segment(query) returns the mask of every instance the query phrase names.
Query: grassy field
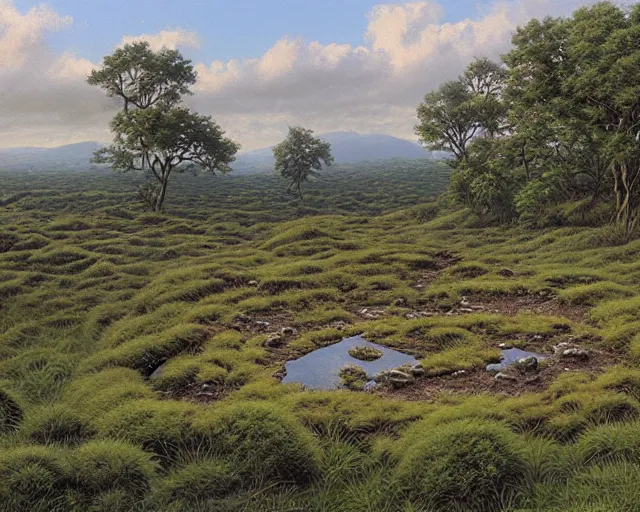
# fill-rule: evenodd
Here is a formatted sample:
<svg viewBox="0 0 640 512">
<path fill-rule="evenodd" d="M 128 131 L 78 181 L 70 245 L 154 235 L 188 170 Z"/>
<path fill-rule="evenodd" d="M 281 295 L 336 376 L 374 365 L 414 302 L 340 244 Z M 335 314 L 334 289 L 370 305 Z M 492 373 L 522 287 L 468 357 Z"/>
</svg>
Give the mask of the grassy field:
<svg viewBox="0 0 640 512">
<path fill-rule="evenodd" d="M 135 179 L 103 173 L 0 174 L 0 381 L 0 511 L 306 511 L 321 512 L 532 511 L 615 512 L 640 510 L 637 494 L 640 479 L 640 241 L 616 246 L 609 228 L 570 226 L 542 231 L 487 227 L 471 214 L 432 197 L 446 186 L 448 170 L 441 164 L 401 162 L 335 170 L 307 188 L 304 204 L 284 194 L 284 184 L 272 176 L 211 179 L 187 177 L 170 190 L 166 215 L 143 213 L 135 204 Z M 296 384 L 279 384 L 284 362 L 359 332 L 368 339 L 414 355 L 424 365 L 426 376 L 399 390 L 383 386 L 373 391 L 306 391 Z M 501 381 L 483 369 L 500 358 L 500 343 L 552 355 L 536 369 L 518 368 Z M 296 329 L 280 346 L 265 346 L 266 339 L 285 326 Z"/>
</svg>

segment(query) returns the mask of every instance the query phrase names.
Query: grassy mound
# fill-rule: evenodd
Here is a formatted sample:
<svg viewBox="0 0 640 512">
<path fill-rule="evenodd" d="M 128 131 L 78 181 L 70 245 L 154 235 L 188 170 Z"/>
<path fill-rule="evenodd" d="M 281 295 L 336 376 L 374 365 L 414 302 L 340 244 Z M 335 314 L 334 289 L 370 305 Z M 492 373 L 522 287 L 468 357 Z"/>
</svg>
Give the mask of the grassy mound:
<svg viewBox="0 0 640 512">
<path fill-rule="evenodd" d="M 433 426 L 429 421 L 415 426 L 402 442 L 402 454 L 397 470 L 397 475 L 401 484 L 416 501 L 425 503 L 437 510 L 458 510 L 481 511 L 502 510 L 506 499 L 515 494 L 523 477 L 523 460 L 517 449 L 515 437 L 505 428 L 492 423 L 467 421 Z"/>
</svg>

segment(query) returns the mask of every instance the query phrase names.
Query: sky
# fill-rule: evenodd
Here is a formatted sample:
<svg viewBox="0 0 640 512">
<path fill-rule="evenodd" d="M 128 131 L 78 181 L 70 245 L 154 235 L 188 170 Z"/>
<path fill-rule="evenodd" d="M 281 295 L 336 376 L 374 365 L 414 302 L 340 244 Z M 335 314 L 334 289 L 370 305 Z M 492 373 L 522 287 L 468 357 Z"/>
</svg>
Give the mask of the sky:
<svg viewBox="0 0 640 512">
<path fill-rule="evenodd" d="M 0 0 L 0 147 L 53 146 L 85 141 L 109 142 L 111 136 L 107 127 L 118 106 L 98 89 L 86 85 L 85 76 L 100 65 L 102 58 L 123 44 L 144 38 L 155 48 L 177 48 L 194 63 L 199 78 L 186 104 L 203 114 L 211 115 L 231 137 L 248 150 L 274 145 L 285 136 L 289 125 L 302 125 L 320 133 L 349 130 L 364 133 L 385 133 L 414 141 L 415 109 L 423 96 L 444 81 L 457 77 L 474 57 L 497 58 L 509 49 L 511 35 L 516 27 L 535 17 L 566 15 L 590 0 L 434 0 L 387 3 L 371 0 L 52 0 L 45 2 L 23 0 Z"/>
</svg>

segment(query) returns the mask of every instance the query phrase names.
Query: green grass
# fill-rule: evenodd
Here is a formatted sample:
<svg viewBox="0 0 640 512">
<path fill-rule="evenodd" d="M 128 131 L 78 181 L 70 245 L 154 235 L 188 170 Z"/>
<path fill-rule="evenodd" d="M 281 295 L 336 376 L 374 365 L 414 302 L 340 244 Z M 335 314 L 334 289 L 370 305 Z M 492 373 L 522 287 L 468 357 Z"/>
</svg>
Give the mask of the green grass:
<svg viewBox="0 0 640 512">
<path fill-rule="evenodd" d="M 640 241 L 618 246 L 602 235 L 606 228 L 574 226 L 536 231 L 509 227 L 483 227 L 482 219 L 432 198 L 445 187 L 449 171 L 440 165 L 397 163 L 338 169 L 309 185 L 304 204 L 288 196 L 275 176 L 175 180 L 165 215 L 143 213 L 134 202 L 136 178 L 102 173 L 0 174 L 0 364 L 0 511 L 217 511 L 418 512 L 443 510 L 598 511 L 637 510 L 635 491 L 640 480 L 640 370 L 640 264 L 636 263 Z M 360 391 L 362 378 L 341 391 L 311 391 L 279 383 L 274 376 L 288 360 L 356 334 L 412 355 L 421 361 L 428 375 L 405 396 L 401 391 Z M 446 376 L 459 369 L 480 377 L 486 364 L 499 359 L 499 343 L 551 354 L 555 343 L 575 341 L 593 353 L 589 363 L 545 363 L 540 384 L 518 390 Z M 265 340 L 283 327 L 295 328 L 279 348 L 265 347 Z M 476 309 L 457 314 L 463 297 Z M 360 313 L 363 308 L 385 311 L 379 318 Z M 261 330 L 256 321 L 271 323 Z"/>
</svg>

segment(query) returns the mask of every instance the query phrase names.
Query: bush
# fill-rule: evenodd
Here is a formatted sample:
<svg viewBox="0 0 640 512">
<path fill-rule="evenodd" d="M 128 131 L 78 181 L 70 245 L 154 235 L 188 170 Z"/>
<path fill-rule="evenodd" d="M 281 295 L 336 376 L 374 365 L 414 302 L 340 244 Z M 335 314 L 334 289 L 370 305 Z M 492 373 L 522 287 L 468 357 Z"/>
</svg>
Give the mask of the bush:
<svg viewBox="0 0 640 512">
<path fill-rule="evenodd" d="M 418 502 L 425 503 L 437 510 L 447 510 L 452 507 L 469 511 L 487 511 L 500 509 L 502 500 L 515 492 L 523 473 L 523 462 L 515 445 L 515 436 L 501 425 L 476 421 L 472 422 L 465 421 L 435 426 L 428 422 L 422 422 L 414 427 L 400 444 L 401 456 L 397 471 L 400 482 L 411 497 Z"/>
<path fill-rule="evenodd" d="M 229 406 L 213 417 L 207 416 L 195 421 L 194 427 L 209 437 L 211 445 L 217 447 L 222 454 L 231 456 L 242 475 L 250 480 L 277 480 L 301 484 L 308 483 L 318 472 L 319 451 L 313 435 L 307 431 L 286 411 L 276 406 L 258 403 L 243 403 Z"/>
</svg>

